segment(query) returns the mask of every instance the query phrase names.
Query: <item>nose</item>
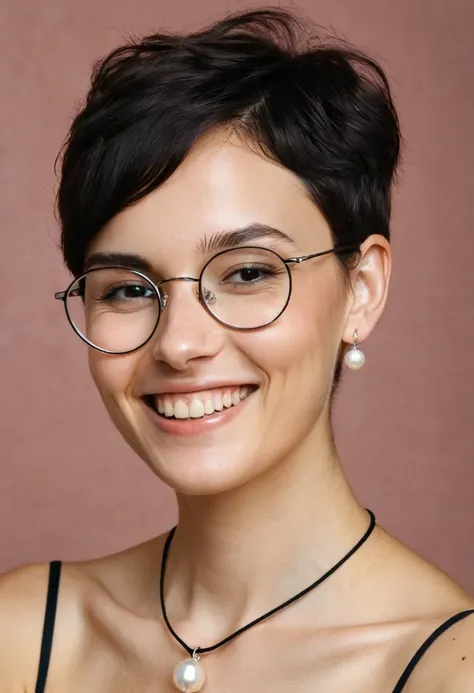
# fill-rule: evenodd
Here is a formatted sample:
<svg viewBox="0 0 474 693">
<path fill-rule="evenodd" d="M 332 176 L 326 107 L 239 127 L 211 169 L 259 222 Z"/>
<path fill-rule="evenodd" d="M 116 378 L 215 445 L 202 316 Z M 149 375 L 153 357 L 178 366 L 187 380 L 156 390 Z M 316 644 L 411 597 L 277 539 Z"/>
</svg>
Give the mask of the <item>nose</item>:
<svg viewBox="0 0 474 693">
<path fill-rule="evenodd" d="M 222 348 L 225 337 L 225 328 L 212 318 L 202 305 L 199 298 L 197 281 L 190 278 L 183 278 L 182 282 L 178 279 L 159 287 L 163 298 L 160 319 L 153 340 L 153 354 L 156 359 L 179 371 L 187 369 L 193 361 L 212 357 L 218 354 Z"/>
</svg>

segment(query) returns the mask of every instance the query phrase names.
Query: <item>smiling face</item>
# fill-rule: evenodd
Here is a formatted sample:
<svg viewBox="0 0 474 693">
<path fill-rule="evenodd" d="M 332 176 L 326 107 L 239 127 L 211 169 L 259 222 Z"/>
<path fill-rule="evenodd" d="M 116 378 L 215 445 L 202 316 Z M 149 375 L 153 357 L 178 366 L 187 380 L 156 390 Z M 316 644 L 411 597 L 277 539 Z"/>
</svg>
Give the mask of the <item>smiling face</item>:
<svg viewBox="0 0 474 693">
<path fill-rule="evenodd" d="M 270 325 L 254 331 L 236 331 L 220 323 L 199 303 L 194 282 L 180 281 L 163 284 L 168 299 L 152 338 L 141 348 L 128 354 L 112 355 L 89 349 L 91 373 L 110 415 L 123 437 L 165 483 L 183 494 L 196 495 L 220 492 L 243 484 L 291 455 L 299 455 L 301 448 L 316 450 L 325 440 L 329 445 L 328 406 L 337 354 L 346 330 L 352 299 L 337 258 L 329 255 L 291 266 L 292 297 L 284 313 Z M 110 220 L 88 249 L 88 258 L 97 253 L 136 255 L 150 267 L 145 272 L 156 283 L 170 277 L 198 277 L 203 265 L 217 252 L 233 230 L 253 226 L 252 236 L 234 238 L 232 242 L 272 249 L 285 258 L 327 250 L 333 246 L 330 229 L 298 179 L 288 170 L 259 156 L 235 137 L 215 135 L 202 139 L 166 184 Z M 255 224 L 274 228 L 289 238 L 273 233 L 257 237 Z"/>
</svg>

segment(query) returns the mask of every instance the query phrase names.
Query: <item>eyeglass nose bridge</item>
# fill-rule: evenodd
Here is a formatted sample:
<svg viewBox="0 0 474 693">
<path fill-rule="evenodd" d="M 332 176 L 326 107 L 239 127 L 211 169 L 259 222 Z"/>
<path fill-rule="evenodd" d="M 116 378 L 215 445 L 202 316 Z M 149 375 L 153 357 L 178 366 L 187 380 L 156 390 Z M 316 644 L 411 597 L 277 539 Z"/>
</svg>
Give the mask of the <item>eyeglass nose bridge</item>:
<svg viewBox="0 0 474 693">
<path fill-rule="evenodd" d="M 161 310 L 165 309 L 168 303 L 168 299 L 169 297 L 165 290 L 164 292 L 161 287 L 163 284 L 168 283 L 174 281 L 179 281 L 198 282 L 199 284 L 199 279 L 190 277 L 174 277 L 176 278 L 171 278 L 160 281 L 156 286 L 158 293 L 160 304 Z M 201 299 L 199 291 L 197 291 L 196 295 L 199 301 Z"/>
</svg>

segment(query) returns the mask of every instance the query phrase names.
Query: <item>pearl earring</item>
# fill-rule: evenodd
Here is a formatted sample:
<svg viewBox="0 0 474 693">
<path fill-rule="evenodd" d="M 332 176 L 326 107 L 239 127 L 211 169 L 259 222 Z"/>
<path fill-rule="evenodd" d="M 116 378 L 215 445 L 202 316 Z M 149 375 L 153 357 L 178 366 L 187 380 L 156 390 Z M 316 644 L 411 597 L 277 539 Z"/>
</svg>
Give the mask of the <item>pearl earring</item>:
<svg viewBox="0 0 474 693">
<path fill-rule="evenodd" d="M 353 342 L 351 348 L 346 351 L 344 359 L 345 364 L 350 368 L 354 370 L 358 370 L 365 364 L 366 360 L 365 354 L 357 347 L 358 333 L 357 329 L 354 331 Z"/>
</svg>

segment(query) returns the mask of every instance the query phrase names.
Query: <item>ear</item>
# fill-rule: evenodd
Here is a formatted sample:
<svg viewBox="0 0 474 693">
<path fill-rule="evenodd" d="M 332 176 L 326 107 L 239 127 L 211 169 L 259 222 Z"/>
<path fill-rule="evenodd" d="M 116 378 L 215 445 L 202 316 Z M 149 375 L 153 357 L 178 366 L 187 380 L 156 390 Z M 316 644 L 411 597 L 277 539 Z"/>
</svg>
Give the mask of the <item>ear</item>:
<svg viewBox="0 0 474 693">
<path fill-rule="evenodd" d="M 358 338 L 358 343 L 362 343 L 371 333 L 383 312 L 386 302 L 391 271 L 391 251 L 390 244 L 384 236 L 374 234 L 367 238 L 360 248 L 360 259 L 357 265 L 351 272 L 351 281 L 352 291 L 349 298 L 348 311 L 342 335 L 343 341 L 349 344 L 353 343 L 355 330 L 357 330 Z"/>
</svg>

